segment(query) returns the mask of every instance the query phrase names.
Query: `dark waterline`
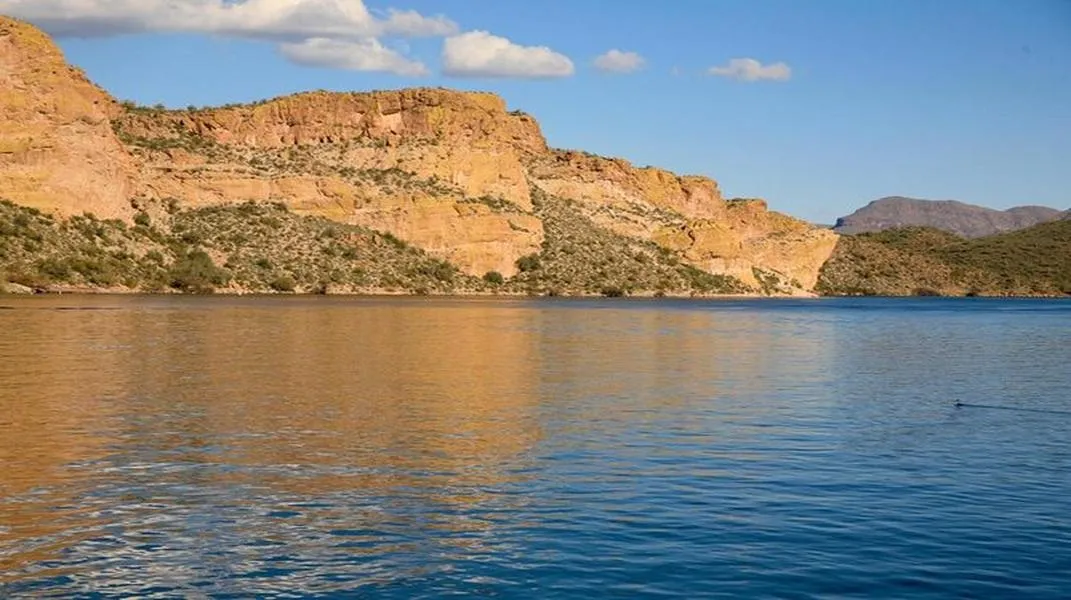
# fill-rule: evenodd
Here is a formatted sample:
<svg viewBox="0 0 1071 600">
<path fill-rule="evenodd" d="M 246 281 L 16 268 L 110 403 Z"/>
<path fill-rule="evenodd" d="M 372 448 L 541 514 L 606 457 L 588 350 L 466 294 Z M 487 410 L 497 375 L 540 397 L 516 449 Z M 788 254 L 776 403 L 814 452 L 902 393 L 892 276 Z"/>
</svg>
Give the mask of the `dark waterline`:
<svg viewBox="0 0 1071 600">
<path fill-rule="evenodd" d="M 435 598 L 456 594 L 503 597 L 1003 597 L 1064 598 L 1071 587 L 1071 409 L 1071 301 L 1023 299 L 581 299 L 59 296 L 0 299 L 0 385 L 0 597 L 357 596 L 379 598 Z"/>
</svg>

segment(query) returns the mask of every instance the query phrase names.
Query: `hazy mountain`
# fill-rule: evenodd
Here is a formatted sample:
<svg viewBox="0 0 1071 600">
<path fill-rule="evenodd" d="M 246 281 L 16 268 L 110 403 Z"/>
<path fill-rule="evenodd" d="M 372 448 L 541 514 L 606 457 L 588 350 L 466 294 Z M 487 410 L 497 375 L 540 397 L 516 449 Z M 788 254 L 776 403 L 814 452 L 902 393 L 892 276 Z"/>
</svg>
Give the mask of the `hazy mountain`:
<svg viewBox="0 0 1071 600">
<path fill-rule="evenodd" d="M 853 234 L 912 226 L 931 227 L 971 238 L 1012 231 L 1063 218 L 1067 213 L 1054 208 L 1039 206 L 1021 206 L 1002 211 L 950 200 L 937 201 L 902 197 L 886 197 L 872 202 L 848 216 L 839 218 L 833 230 L 843 234 Z"/>
</svg>

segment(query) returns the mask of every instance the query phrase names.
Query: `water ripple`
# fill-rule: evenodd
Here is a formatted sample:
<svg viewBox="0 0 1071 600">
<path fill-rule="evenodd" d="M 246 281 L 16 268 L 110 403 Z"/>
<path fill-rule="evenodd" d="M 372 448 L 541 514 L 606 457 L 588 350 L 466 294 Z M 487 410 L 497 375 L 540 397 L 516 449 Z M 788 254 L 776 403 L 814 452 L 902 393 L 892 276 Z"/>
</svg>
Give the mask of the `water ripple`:
<svg viewBox="0 0 1071 600">
<path fill-rule="evenodd" d="M 453 595 L 509 597 L 1063 598 L 1071 587 L 1071 421 L 1068 412 L 1071 305 L 1057 302 L 917 301 L 606 301 L 106 298 L 14 298 L 0 321 L 0 597 L 307 597 L 437 598 Z M 954 408 L 955 398 L 1012 409 Z"/>
</svg>

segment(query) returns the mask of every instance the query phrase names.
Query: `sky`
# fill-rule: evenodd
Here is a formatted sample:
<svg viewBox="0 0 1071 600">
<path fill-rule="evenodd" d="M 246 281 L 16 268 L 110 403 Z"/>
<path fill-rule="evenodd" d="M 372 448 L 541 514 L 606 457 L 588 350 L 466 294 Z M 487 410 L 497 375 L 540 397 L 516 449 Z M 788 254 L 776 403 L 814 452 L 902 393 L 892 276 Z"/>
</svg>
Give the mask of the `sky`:
<svg viewBox="0 0 1071 600">
<path fill-rule="evenodd" d="M 665 0 L 659 3 L 636 0 L 73 0 L 0 0 L 0 13 L 25 18 L 55 35 L 70 61 L 118 98 L 173 107 L 243 102 L 314 89 L 356 91 L 424 86 L 492 91 L 538 119 L 551 146 L 580 149 L 717 180 L 726 197 L 762 197 L 775 209 L 818 223 L 829 223 L 877 198 L 892 195 L 958 200 L 1000 209 L 1029 203 L 1071 209 L 1071 0 Z"/>
</svg>

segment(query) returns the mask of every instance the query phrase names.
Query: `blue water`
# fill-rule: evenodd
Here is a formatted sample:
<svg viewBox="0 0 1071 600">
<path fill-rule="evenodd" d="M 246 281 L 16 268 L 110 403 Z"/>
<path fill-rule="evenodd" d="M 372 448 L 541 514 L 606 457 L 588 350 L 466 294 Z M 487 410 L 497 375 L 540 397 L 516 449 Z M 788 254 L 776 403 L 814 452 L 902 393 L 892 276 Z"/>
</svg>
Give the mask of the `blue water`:
<svg viewBox="0 0 1071 600">
<path fill-rule="evenodd" d="M 0 597 L 287 597 L 438 598 L 454 595 L 524 598 L 782 597 L 787 598 L 1068 598 L 1071 590 L 1071 302 L 1047 300 L 917 299 L 731 300 L 588 300 L 104 297 L 0 298 L 0 424 Z"/>
</svg>

